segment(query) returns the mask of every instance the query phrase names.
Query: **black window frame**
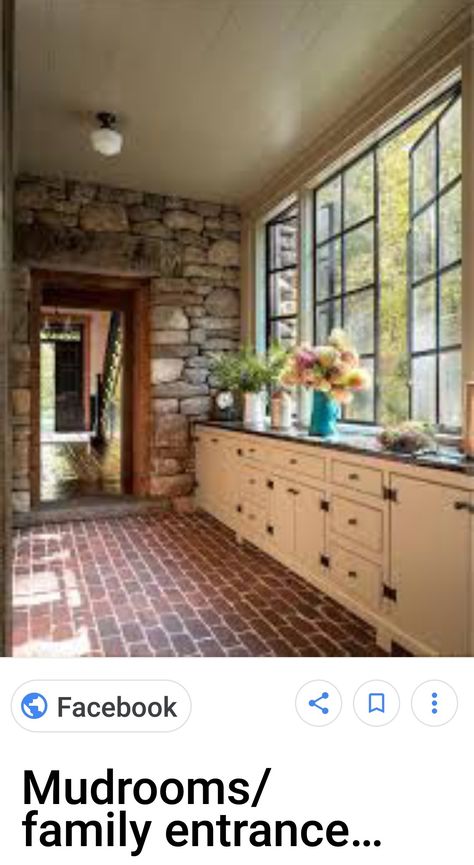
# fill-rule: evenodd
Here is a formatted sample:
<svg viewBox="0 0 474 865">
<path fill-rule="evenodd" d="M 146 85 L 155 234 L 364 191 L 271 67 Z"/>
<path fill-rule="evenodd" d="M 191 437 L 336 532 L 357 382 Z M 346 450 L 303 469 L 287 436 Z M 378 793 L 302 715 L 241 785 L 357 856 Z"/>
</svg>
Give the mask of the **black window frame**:
<svg viewBox="0 0 474 865">
<path fill-rule="evenodd" d="M 411 114 L 372 144 L 342 165 L 342 167 L 327 176 L 313 191 L 313 329 L 316 345 L 318 341 L 317 315 L 318 308 L 328 303 L 329 296 L 318 301 L 317 273 L 318 269 L 317 253 L 319 249 L 340 239 L 341 292 L 333 295 L 331 299 L 341 300 L 341 327 L 344 328 L 344 299 L 370 290 L 374 291 L 374 343 L 373 352 L 360 354 L 361 360 L 373 360 L 373 414 L 371 420 L 363 420 L 345 417 L 345 410 L 343 420 L 350 424 L 372 427 L 379 425 L 380 395 L 379 391 L 380 341 L 380 302 L 381 288 L 379 258 L 379 198 L 378 175 L 378 151 L 385 144 L 438 106 L 447 103 L 437 120 L 443 116 L 462 95 L 462 86 L 460 80 L 446 89 L 427 104 Z M 373 221 L 373 281 L 348 292 L 345 292 L 345 261 L 344 254 L 345 236 Z M 372 154 L 373 158 L 373 214 L 345 228 L 344 223 L 345 198 L 344 193 L 344 178 L 352 167 Z M 339 178 L 341 185 L 340 210 L 340 230 L 332 235 L 328 234 L 322 241 L 318 241 L 317 222 L 317 194 Z M 409 391 L 409 418 L 412 418 L 412 400 L 411 373 L 412 355 L 411 351 L 412 309 L 411 303 L 412 291 L 410 280 L 412 255 L 410 253 L 408 262 L 407 287 L 407 315 L 409 334 L 407 347 L 410 370 L 407 384 Z M 439 417 L 439 358 L 437 364 L 437 422 Z M 437 277 L 437 319 L 439 328 L 439 277 Z M 448 184 L 448 189 L 462 181 L 462 173 Z M 442 273 L 462 264 L 462 259 L 444 269 Z M 412 204 L 411 199 L 409 203 L 410 223 L 412 216 Z M 437 236 L 437 256 L 439 256 L 439 230 Z M 462 350 L 462 344 L 448 350 Z M 437 157 L 437 180 L 439 173 L 439 157 Z"/>
<path fill-rule="evenodd" d="M 299 304 L 299 286 L 298 284 L 295 312 L 291 314 L 277 314 L 273 313 L 272 290 L 271 285 L 273 275 L 284 272 L 294 272 L 298 283 L 299 277 L 299 252 L 298 248 L 299 234 L 299 203 L 295 201 L 280 211 L 265 224 L 265 270 L 266 302 L 265 319 L 266 323 L 265 336 L 267 349 L 271 346 L 272 338 L 273 323 L 281 321 L 294 321 L 296 325 L 296 343 L 298 338 Z M 297 247 L 295 257 L 295 264 L 282 267 L 272 267 L 271 254 L 272 246 L 271 237 L 272 231 L 277 225 L 295 224 L 297 229 Z"/>
<path fill-rule="evenodd" d="M 340 302 L 341 312 L 340 327 L 344 328 L 344 315 L 347 299 L 372 292 L 374 313 L 373 342 L 373 351 L 361 353 L 359 359 L 373 361 L 374 407 L 373 420 L 355 420 L 347 417 L 347 422 L 373 426 L 377 421 L 377 369 L 376 358 L 379 352 L 379 335 L 378 328 L 380 297 L 380 284 L 378 260 L 378 239 L 379 229 L 377 145 L 369 148 L 348 163 L 340 170 L 328 178 L 314 190 L 313 202 L 314 258 L 314 333 L 318 344 L 317 323 L 318 309 L 333 301 Z M 344 217 L 346 200 L 345 191 L 345 178 L 353 167 L 372 155 L 372 207 L 371 214 L 345 227 Z M 346 238 L 355 232 L 372 224 L 373 262 L 372 280 L 348 291 L 346 289 Z M 318 241 L 317 224 L 317 193 L 333 182 L 340 177 L 340 230 L 331 234 L 330 231 L 322 241 Z M 339 240 L 340 269 L 341 287 L 339 293 L 331 294 L 319 301 L 317 291 L 318 250 L 330 245 Z M 342 413 L 346 416 L 346 409 Z"/>
<path fill-rule="evenodd" d="M 416 358 L 435 357 L 435 425 L 441 432 L 454 433 L 459 432 L 459 427 L 441 424 L 441 356 L 458 351 L 462 355 L 462 341 L 444 346 L 441 341 L 442 284 L 443 276 L 460 269 L 462 282 L 462 255 L 456 259 L 443 266 L 441 260 L 440 204 L 445 196 L 460 186 L 462 196 L 462 170 L 442 186 L 440 182 L 441 164 L 440 133 L 440 123 L 461 96 L 460 90 L 449 101 L 443 110 L 424 132 L 410 152 L 410 196 L 409 279 L 408 289 L 409 293 L 408 338 L 409 362 L 409 414 L 413 417 L 413 365 Z M 434 281 L 435 289 L 435 344 L 433 348 L 422 350 L 415 350 L 413 333 L 414 317 L 414 299 L 417 289 Z M 435 138 L 435 194 L 415 208 L 414 193 L 414 178 L 413 153 L 432 133 Z M 430 208 L 434 208 L 435 240 L 435 269 L 419 278 L 415 278 L 414 261 L 414 234 L 413 227 L 416 219 L 424 214 L 429 212 Z"/>
</svg>

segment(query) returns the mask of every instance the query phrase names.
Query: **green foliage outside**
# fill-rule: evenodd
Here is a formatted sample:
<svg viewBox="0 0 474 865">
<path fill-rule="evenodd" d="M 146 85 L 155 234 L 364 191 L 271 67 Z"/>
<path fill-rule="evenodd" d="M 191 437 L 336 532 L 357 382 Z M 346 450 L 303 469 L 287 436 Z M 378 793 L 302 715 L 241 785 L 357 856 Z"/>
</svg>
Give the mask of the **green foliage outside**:
<svg viewBox="0 0 474 865">
<path fill-rule="evenodd" d="M 379 385 L 379 417 L 383 424 L 397 423 L 409 417 L 408 291 L 409 174 L 409 150 L 446 106 L 442 105 L 378 148 L 379 190 L 380 348 Z M 456 330 L 456 322 L 460 322 L 460 279 L 448 279 L 444 282 L 442 302 L 442 318 L 447 329 Z M 445 176 L 440 183 L 459 173 L 460 148 L 454 127 L 441 150 Z M 432 197 L 431 159 L 423 158 L 417 159 L 415 192 L 426 190 L 425 198 Z M 419 310 L 415 324 L 419 334 L 430 330 L 431 322 L 435 317 L 435 309 L 429 307 Z M 456 201 L 450 214 L 450 226 L 460 227 L 460 209 Z M 420 243 L 418 250 L 423 253 L 425 247 Z M 418 419 L 432 421 L 431 416 Z M 442 394 L 442 398 L 449 399 L 449 394 Z"/>
</svg>

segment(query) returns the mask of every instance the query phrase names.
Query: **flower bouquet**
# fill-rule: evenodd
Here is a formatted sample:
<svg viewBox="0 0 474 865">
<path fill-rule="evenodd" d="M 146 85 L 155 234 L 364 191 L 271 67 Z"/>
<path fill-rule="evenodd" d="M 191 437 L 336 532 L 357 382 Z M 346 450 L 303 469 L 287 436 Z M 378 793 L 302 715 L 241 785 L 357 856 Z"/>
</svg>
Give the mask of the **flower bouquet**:
<svg viewBox="0 0 474 865">
<path fill-rule="evenodd" d="M 358 355 L 343 330 L 336 329 L 330 334 L 327 345 L 312 347 L 301 346 L 295 349 L 282 376 L 282 383 L 289 385 L 301 385 L 314 391 L 312 417 L 309 431 L 311 435 L 326 437 L 334 434 L 337 421 L 340 417 L 341 405 L 347 404 L 352 400 L 354 392 L 368 389 L 370 385 L 370 377 L 367 371 L 361 367 Z"/>
</svg>

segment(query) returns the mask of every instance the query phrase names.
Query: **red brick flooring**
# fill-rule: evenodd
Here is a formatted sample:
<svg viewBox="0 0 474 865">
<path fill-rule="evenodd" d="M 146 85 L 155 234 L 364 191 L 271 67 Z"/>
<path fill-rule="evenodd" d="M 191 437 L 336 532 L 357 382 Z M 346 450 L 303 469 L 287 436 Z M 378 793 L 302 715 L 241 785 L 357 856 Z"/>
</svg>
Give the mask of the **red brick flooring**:
<svg viewBox="0 0 474 865">
<path fill-rule="evenodd" d="M 178 516 L 169 514 L 135 516 L 43 526 L 19 531 L 15 537 L 14 588 L 14 654 L 19 657 L 138 656 L 298 656 L 379 655 L 371 628 L 296 575 L 251 546 L 239 546 L 230 532 L 206 515 Z"/>
</svg>

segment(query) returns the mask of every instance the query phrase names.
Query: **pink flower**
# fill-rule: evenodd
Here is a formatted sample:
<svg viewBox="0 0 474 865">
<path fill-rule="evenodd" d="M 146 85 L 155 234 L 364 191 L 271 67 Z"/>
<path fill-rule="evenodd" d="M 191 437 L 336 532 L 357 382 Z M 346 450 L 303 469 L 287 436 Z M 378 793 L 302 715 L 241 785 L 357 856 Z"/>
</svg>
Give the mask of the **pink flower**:
<svg viewBox="0 0 474 865">
<path fill-rule="evenodd" d="M 342 361 L 352 368 L 357 366 L 359 363 L 359 358 L 356 352 L 352 350 L 346 350 L 341 353 L 341 357 Z"/>
</svg>

